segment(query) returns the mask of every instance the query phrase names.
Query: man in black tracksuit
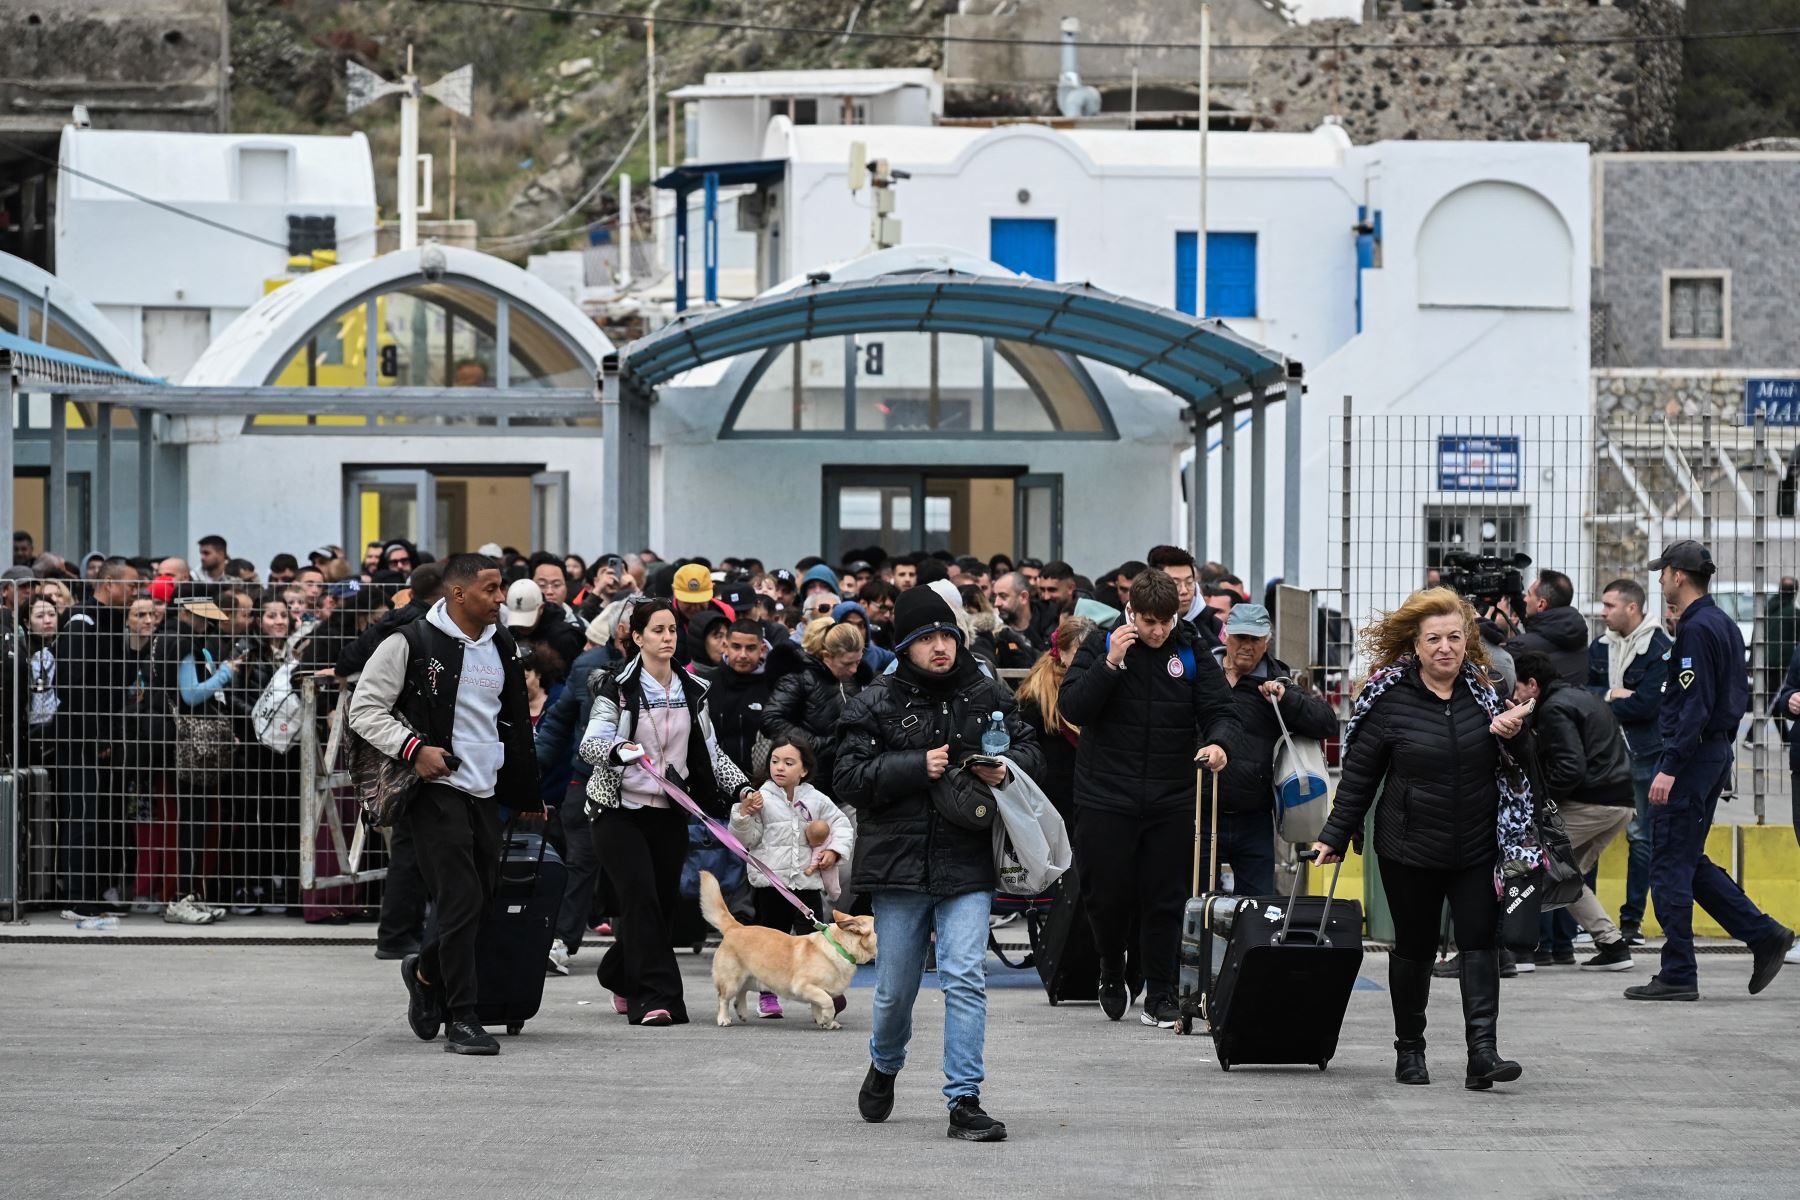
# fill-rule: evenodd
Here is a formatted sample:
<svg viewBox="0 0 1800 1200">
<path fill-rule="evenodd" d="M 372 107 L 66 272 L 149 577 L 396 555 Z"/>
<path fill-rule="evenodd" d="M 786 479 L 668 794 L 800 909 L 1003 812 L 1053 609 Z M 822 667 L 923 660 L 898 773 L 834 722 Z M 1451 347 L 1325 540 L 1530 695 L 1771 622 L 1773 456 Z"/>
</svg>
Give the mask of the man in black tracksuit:
<svg viewBox="0 0 1800 1200">
<path fill-rule="evenodd" d="M 404 958 L 401 971 L 409 994 L 408 1020 L 416 1035 L 429 1042 L 448 1020 L 447 1050 L 465 1054 L 496 1055 L 500 1047 L 477 1020 L 476 940 L 481 921 L 498 883 L 501 807 L 541 811 L 533 734 L 523 673 L 512 638 L 496 624 L 505 595 L 499 561 L 483 555 L 462 553 L 445 564 L 445 595 L 424 618 L 391 635 L 368 660 L 349 707 L 350 728 L 381 752 L 411 765 L 421 778 L 399 820 L 410 829 L 424 880 L 437 909 L 435 933 L 419 954 Z"/>
<path fill-rule="evenodd" d="M 1127 935 L 1134 915 L 1138 922 L 1146 998 L 1142 1019 L 1146 1025 L 1172 1027 L 1179 1017 L 1175 1002 L 1181 915 L 1189 890 L 1194 827 L 1195 763 L 1220 772 L 1240 733 L 1240 723 L 1220 666 L 1178 617 L 1178 590 L 1170 576 L 1153 568 L 1140 574 L 1130 589 L 1129 623 L 1091 635 L 1077 654 L 1058 695 L 1064 717 L 1082 730 L 1075 766 L 1076 852 L 1101 968 L 1100 999 L 1108 1018 L 1118 1021 L 1131 1005 L 1123 974 Z"/>
<path fill-rule="evenodd" d="M 763 725 L 776 681 L 764 669 L 766 647 L 761 623 L 749 617 L 741 617 L 731 624 L 724 659 L 707 676 L 710 686 L 707 701 L 720 750 L 729 757 L 753 780 L 762 778 L 767 764 L 767 739 L 763 737 Z M 764 742 L 759 752 L 759 738 Z"/>
</svg>

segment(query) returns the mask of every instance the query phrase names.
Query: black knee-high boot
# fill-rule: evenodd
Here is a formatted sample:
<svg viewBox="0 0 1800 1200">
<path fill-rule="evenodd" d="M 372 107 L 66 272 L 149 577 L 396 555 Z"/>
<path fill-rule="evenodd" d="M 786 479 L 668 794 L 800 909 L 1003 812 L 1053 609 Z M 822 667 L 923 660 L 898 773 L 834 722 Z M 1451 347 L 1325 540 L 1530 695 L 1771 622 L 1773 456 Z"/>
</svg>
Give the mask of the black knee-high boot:
<svg viewBox="0 0 1800 1200">
<path fill-rule="evenodd" d="M 1463 951 L 1459 956 L 1461 967 L 1461 988 L 1468 1048 L 1468 1067 L 1464 1086 L 1472 1090 L 1486 1090 L 1496 1082 L 1508 1082 L 1518 1079 L 1522 1073 L 1521 1064 L 1500 1057 L 1496 1048 L 1499 999 L 1499 978 L 1497 957 L 1494 951 Z"/>
<path fill-rule="evenodd" d="M 1425 1057 L 1426 1010 L 1432 973 L 1432 962 L 1412 960 L 1393 953 L 1390 957 L 1390 991 L 1395 1022 L 1396 1080 L 1404 1084 L 1426 1084 L 1430 1082 Z"/>
</svg>

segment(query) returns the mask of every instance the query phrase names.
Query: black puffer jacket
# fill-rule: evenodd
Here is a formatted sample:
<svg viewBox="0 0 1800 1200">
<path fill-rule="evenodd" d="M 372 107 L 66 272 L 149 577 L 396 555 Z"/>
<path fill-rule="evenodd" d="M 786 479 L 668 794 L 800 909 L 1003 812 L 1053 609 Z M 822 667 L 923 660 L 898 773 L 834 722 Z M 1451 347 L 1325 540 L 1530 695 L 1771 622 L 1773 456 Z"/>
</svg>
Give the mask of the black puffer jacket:
<svg viewBox="0 0 1800 1200">
<path fill-rule="evenodd" d="M 1553 682 L 1539 699 L 1531 719 L 1538 776 L 1547 786 L 1549 796 L 1559 803 L 1571 801 L 1632 809 L 1635 804 L 1630 755 L 1620 726 L 1606 702 L 1582 688 Z"/>
<path fill-rule="evenodd" d="M 1574 607 L 1566 605 L 1547 609 L 1524 618 L 1523 632 L 1504 646 L 1513 655 L 1533 651 L 1549 655 L 1562 681 L 1578 687 L 1586 685 L 1588 673 L 1588 649 L 1590 634 L 1586 621 Z"/>
<path fill-rule="evenodd" d="M 1415 666 L 1376 700 L 1358 724 L 1345 756 L 1333 808 L 1320 840 L 1342 851 L 1362 832 L 1365 815 L 1381 790 L 1374 831 L 1375 854 L 1410 866 L 1432 869 L 1457 869 L 1491 864 L 1498 855 L 1496 829 L 1499 800 L 1495 771 L 1499 755 L 1498 740 L 1488 731 L 1489 719 L 1464 682 L 1458 679 L 1449 702 L 1428 691 Z"/>
<path fill-rule="evenodd" d="M 1238 754 L 1241 728 L 1230 691 L 1216 661 L 1187 626 L 1178 623 L 1166 642 L 1155 650 L 1139 640 L 1127 650 L 1121 670 L 1106 665 L 1108 633 L 1098 630 L 1084 641 L 1060 688 L 1059 702 L 1064 718 L 1082 730 L 1074 774 L 1075 805 L 1080 808 L 1136 815 L 1192 809 L 1197 768 L 1193 756 L 1204 745 L 1217 743 L 1233 758 Z M 1185 647 L 1194 667 L 1190 673 L 1180 651 Z"/>
<path fill-rule="evenodd" d="M 1044 769 L 1037 781 L 1067 825 L 1072 826 L 1076 819 L 1074 800 L 1074 779 L 1078 740 L 1072 741 L 1061 730 L 1046 730 L 1044 717 L 1035 704 L 1025 701 L 1020 703 L 1020 716 L 1032 729 L 1037 738 L 1044 761 Z"/>
<path fill-rule="evenodd" d="M 903 657 L 893 672 L 879 677 L 846 705 L 838 741 L 834 799 L 857 809 L 858 831 L 852 885 L 857 893 L 887 890 L 918 891 L 942 897 L 995 888 L 992 833 L 965 830 L 942 820 L 930 798 L 925 761 L 927 751 L 948 744 L 952 765 L 979 749 L 981 732 L 993 711 L 1002 711 L 1012 744 L 1008 757 L 1035 780 L 1043 771 L 1043 759 L 1033 730 L 1020 718 L 1010 689 L 980 673 L 971 654 L 962 649 L 950 673 L 937 677 L 918 671 Z"/>
<path fill-rule="evenodd" d="M 810 740 L 818 766 L 818 779 L 829 779 L 833 777 L 840 719 L 848 702 L 875 679 L 866 661 L 859 664 L 852 680 L 838 680 L 820 659 L 807 654 L 804 666 L 781 677 L 775 685 L 768 702 L 761 730 L 772 739 L 797 734 Z"/>
<path fill-rule="evenodd" d="M 1288 676 L 1289 669 L 1271 655 L 1265 655 L 1254 674 L 1242 677 L 1230 690 L 1242 730 L 1221 779 L 1220 807 L 1224 812 L 1244 814 L 1271 814 L 1274 810 L 1274 758 L 1282 729 L 1271 704 L 1259 691 L 1265 683 Z M 1335 738 L 1339 732 L 1336 716 L 1325 700 L 1288 685 L 1280 702 L 1281 719 L 1295 740 Z M 1219 660 L 1224 652 L 1222 647 L 1213 656 Z"/>
<path fill-rule="evenodd" d="M 763 734 L 775 684 L 765 673 L 746 674 L 735 671 L 726 662 L 707 676 L 711 685 L 707 701 L 720 750 L 728 756 L 753 780 L 760 779 L 764 763 L 757 763 L 755 749 L 758 737 Z M 828 775 L 820 775 L 820 781 L 828 779 Z"/>
</svg>

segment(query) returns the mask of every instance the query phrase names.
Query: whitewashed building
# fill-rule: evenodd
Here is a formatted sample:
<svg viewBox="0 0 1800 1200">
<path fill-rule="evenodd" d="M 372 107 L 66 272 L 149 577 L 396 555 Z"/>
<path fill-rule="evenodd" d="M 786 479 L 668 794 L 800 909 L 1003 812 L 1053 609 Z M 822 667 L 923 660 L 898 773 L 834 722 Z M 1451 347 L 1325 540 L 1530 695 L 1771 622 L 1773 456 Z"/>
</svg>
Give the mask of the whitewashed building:
<svg viewBox="0 0 1800 1200">
<path fill-rule="evenodd" d="M 60 160 L 63 170 L 55 221 L 55 256 L 57 276 L 107 315 L 154 374 L 178 380 L 231 321 L 261 298 L 268 282 L 286 275 L 289 255 L 330 248 L 341 264 L 365 260 L 375 253 L 376 206 L 373 168 L 367 140 L 360 132 L 344 137 L 115 131 L 68 126 L 61 139 Z"/>
</svg>

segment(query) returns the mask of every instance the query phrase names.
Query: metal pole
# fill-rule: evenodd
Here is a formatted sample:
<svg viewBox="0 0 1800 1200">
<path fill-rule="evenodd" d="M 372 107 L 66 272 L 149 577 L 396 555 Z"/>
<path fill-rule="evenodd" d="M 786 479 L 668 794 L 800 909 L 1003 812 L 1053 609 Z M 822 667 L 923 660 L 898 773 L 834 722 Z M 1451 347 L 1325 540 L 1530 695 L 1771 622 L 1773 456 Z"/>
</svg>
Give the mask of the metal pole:
<svg viewBox="0 0 1800 1200">
<path fill-rule="evenodd" d="M 0 376 L 0 399 L 4 399 L 3 427 L 0 431 L 0 530 L 10 536 L 14 528 L 14 428 L 18 381 L 16 372 L 9 369 Z M 6 562 L 11 563 L 10 554 Z M 16 765 L 16 756 L 12 761 Z"/>
<path fill-rule="evenodd" d="M 1208 134 L 1210 99 L 1210 5 L 1202 4 L 1200 10 L 1200 54 L 1198 126 L 1199 140 L 1199 220 L 1196 238 L 1196 317 L 1203 319 L 1208 315 L 1207 280 Z"/>
<path fill-rule="evenodd" d="M 625 553 L 628 549 L 621 540 L 624 532 L 621 511 L 624 492 L 623 442 L 625 432 L 621 415 L 620 399 L 621 393 L 619 356 L 615 354 L 604 358 L 601 375 L 602 448 L 602 499 L 600 517 L 601 544 L 604 553 Z"/>
<path fill-rule="evenodd" d="M 656 186 L 659 174 L 657 119 L 656 55 L 654 33 L 654 16 L 661 0 L 653 0 L 645 22 L 648 153 L 648 183 L 651 189 L 652 207 L 652 237 L 661 245 L 661 228 L 658 220 L 662 196 Z M 674 192 L 675 203 L 685 208 L 685 196 Z M 677 243 L 672 250 L 676 254 L 685 254 L 685 246 Z"/>
<path fill-rule="evenodd" d="M 1713 518 L 1712 487 L 1703 480 L 1704 473 L 1713 468 L 1714 458 L 1713 415 L 1708 413 L 1702 416 L 1702 451 L 1700 468 L 1693 472 L 1693 485 L 1701 490 L 1702 524 L 1702 540 L 1711 550 L 1714 531 Z"/>
<path fill-rule="evenodd" d="M 407 49 L 407 70 L 402 82 L 405 89 L 400 98 L 401 114 L 400 143 L 398 154 L 396 204 L 398 215 L 398 248 L 403 251 L 414 249 L 417 244 L 418 203 L 416 194 L 418 174 L 420 86 L 413 67 L 413 51 L 410 44 Z"/>
<path fill-rule="evenodd" d="M 1225 402 L 1221 410 L 1221 521 L 1220 560 L 1235 572 L 1242 565 L 1236 562 L 1236 478 L 1236 400 Z"/>
<path fill-rule="evenodd" d="M 718 303 L 718 176 L 716 172 L 707 172 L 704 177 L 703 266 L 703 297 L 708 308 L 716 307 Z"/>
<path fill-rule="evenodd" d="M 1249 525 L 1251 588 L 1263 589 L 1269 577 L 1265 572 L 1266 560 L 1266 497 L 1267 475 L 1266 469 L 1267 437 L 1264 425 L 1266 417 L 1266 401 L 1262 388 L 1258 387 L 1252 392 L 1251 415 L 1251 441 Z M 1262 595 L 1258 590 L 1253 597 L 1260 601 Z"/>
<path fill-rule="evenodd" d="M 1302 414 L 1300 409 L 1304 388 L 1300 381 L 1291 379 L 1287 383 L 1283 413 L 1285 452 L 1282 574 L 1288 585 L 1299 586 L 1300 556 Z"/>
<path fill-rule="evenodd" d="M 153 409 L 137 407 L 135 413 L 138 429 L 138 553 L 147 556 L 153 553 L 154 531 L 154 426 L 156 415 Z"/>
<path fill-rule="evenodd" d="M 1752 791 L 1754 815 L 1758 826 L 1765 824 L 1769 740 L 1774 720 L 1768 715 L 1772 698 L 1767 687 L 1770 666 L 1767 641 L 1770 631 L 1765 605 L 1767 574 L 1767 510 L 1774 502 L 1773 482 L 1775 473 L 1769 469 L 1766 459 L 1767 446 L 1766 415 L 1759 410 L 1754 417 L 1753 462 L 1762 485 L 1756 497 L 1753 515 L 1753 597 L 1752 675 L 1753 717 L 1748 730 L 1752 748 Z"/>
<path fill-rule="evenodd" d="M 75 557 L 67 542 L 67 430 L 66 397 L 55 393 L 51 398 L 51 424 L 49 492 L 46 504 L 46 543 L 43 549 L 62 555 L 67 559 Z"/>
<path fill-rule="evenodd" d="M 619 184 L 619 224 L 617 242 L 620 266 L 617 276 L 617 286 L 622 290 L 628 287 L 632 281 L 631 251 L 632 247 L 632 182 L 629 174 L 621 174 Z"/>
<path fill-rule="evenodd" d="M 1190 508 L 1190 520 L 1192 551 L 1197 561 L 1203 563 L 1207 560 L 1208 477 L 1207 422 L 1203 411 L 1197 409 L 1195 415 L 1195 439 L 1193 468 L 1191 473 Z"/>
<path fill-rule="evenodd" d="M 1351 491 L 1353 456 L 1353 398 L 1347 394 L 1343 397 L 1342 414 L 1340 479 L 1340 540 L 1339 597 L 1340 613 L 1346 630 L 1351 626 L 1351 553 L 1352 535 Z M 1347 719 L 1350 712 L 1351 696 L 1349 687 L 1345 687 L 1340 698 L 1341 715 Z M 1350 676 L 1347 648 L 1342 660 L 1346 678 Z"/>
<path fill-rule="evenodd" d="M 113 404 L 105 402 L 96 403 L 96 460 L 94 482 L 93 544 L 91 548 L 105 554 L 116 553 L 112 538 Z"/>
<path fill-rule="evenodd" d="M 301 711 L 307 718 L 301 721 L 299 750 L 300 754 L 298 877 L 302 892 L 314 890 L 316 878 L 316 837 L 320 815 L 319 792 L 319 753 L 317 723 L 311 716 L 316 713 L 317 681 L 312 674 L 301 676 Z M 347 720 L 347 711 L 339 711 L 338 720 Z"/>
</svg>

